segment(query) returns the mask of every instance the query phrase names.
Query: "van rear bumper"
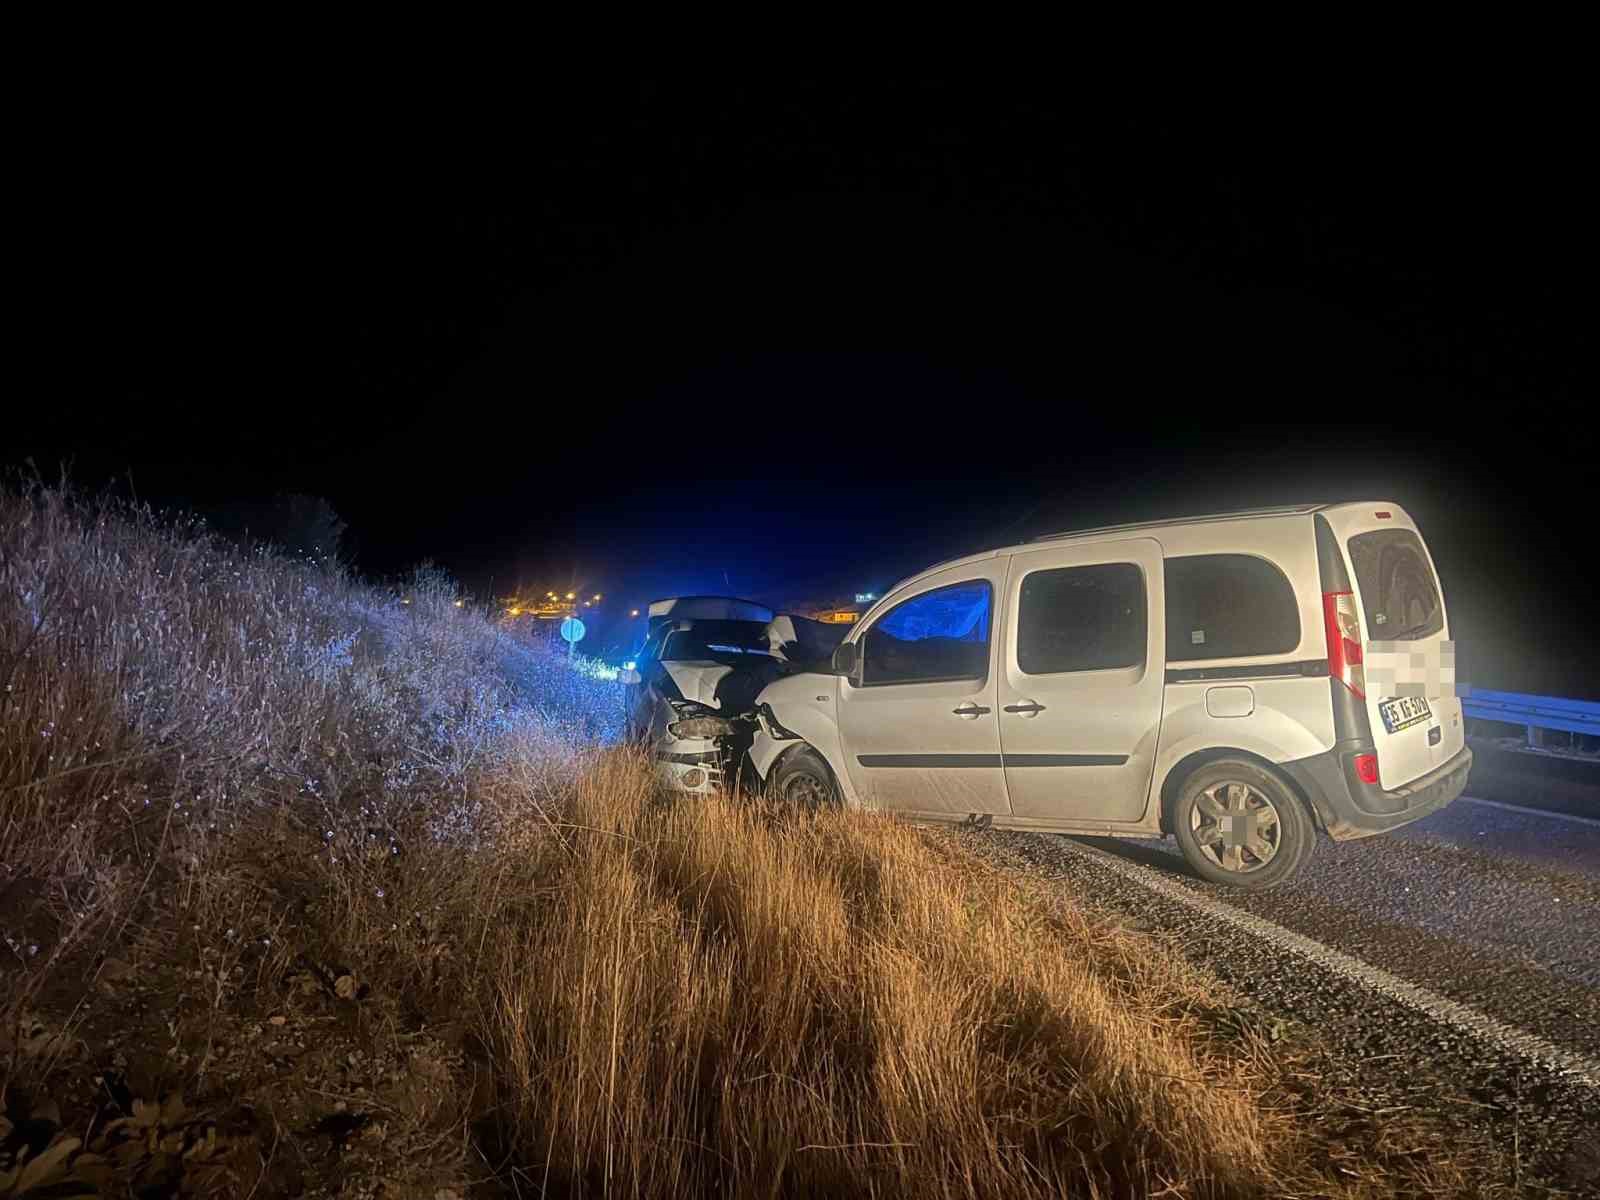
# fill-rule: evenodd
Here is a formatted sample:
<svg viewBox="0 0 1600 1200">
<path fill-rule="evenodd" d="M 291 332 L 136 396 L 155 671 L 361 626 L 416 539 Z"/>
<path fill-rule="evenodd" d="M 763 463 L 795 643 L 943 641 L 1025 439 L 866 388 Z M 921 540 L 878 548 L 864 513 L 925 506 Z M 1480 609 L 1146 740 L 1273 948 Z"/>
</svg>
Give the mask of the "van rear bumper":
<svg viewBox="0 0 1600 1200">
<path fill-rule="evenodd" d="M 1442 766 L 1393 791 L 1360 781 L 1355 772 L 1354 759 L 1357 754 L 1373 752 L 1370 745 L 1359 742 L 1339 744 L 1326 753 L 1278 764 L 1307 794 L 1331 839 L 1341 841 L 1381 834 L 1427 816 L 1455 800 L 1465 789 L 1473 758 L 1471 750 L 1465 748 Z"/>
</svg>

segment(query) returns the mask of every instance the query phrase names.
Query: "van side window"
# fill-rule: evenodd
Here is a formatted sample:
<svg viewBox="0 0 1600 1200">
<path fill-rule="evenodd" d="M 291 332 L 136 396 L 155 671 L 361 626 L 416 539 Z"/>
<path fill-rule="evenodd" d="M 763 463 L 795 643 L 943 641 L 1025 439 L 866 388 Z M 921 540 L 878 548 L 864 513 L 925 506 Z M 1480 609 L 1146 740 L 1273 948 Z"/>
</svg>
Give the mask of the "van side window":
<svg viewBox="0 0 1600 1200">
<path fill-rule="evenodd" d="M 1282 570 L 1263 558 L 1244 554 L 1216 554 L 1166 558 L 1165 563 L 1167 661 L 1173 662 L 1286 653 L 1298 647 L 1301 634 L 1297 602 L 1290 582 Z"/>
<path fill-rule="evenodd" d="M 963 679 L 985 679 L 988 673 L 992 594 L 988 581 L 974 580 L 933 590 L 904 601 L 875 622 L 862 639 L 863 686 Z"/>
<path fill-rule="evenodd" d="M 1142 571 L 1134 563 L 1112 563 L 1029 572 L 1022 581 L 1019 603 L 1017 658 L 1019 670 L 1029 675 L 1131 667 L 1145 660 L 1147 623 L 1145 585 Z"/>
</svg>

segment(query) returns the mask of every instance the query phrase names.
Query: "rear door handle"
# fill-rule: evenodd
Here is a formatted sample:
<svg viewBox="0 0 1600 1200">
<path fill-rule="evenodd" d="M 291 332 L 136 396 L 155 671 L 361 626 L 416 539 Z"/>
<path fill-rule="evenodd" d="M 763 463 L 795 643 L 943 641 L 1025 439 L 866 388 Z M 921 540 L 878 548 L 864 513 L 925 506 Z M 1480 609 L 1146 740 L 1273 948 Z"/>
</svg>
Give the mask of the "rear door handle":
<svg viewBox="0 0 1600 1200">
<path fill-rule="evenodd" d="M 1030 700 L 1022 703 L 1004 706 L 1004 712 L 1020 714 L 1031 717 L 1044 710 L 1046 707 Z"/>
<path fill-rule="evenodd" d="M 954 714 L 967 719 L 974 719 L 979 716 L 991 713 L 993 709 L 970 702 L 951 710 Z"/>
</svg>

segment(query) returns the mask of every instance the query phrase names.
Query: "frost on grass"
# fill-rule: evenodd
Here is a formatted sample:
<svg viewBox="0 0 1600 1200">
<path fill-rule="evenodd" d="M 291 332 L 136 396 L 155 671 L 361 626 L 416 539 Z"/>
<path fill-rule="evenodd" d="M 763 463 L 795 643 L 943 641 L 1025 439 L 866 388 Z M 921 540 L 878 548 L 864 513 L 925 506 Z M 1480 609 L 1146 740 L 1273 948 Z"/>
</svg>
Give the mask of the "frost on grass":
<svg viewBox="0 0 1600 1200">
<path fill-rule="evenodd" d="M 51 879 L 113 877 L 132 887 L 156 846 L 177 847 L 195 861 L 253 811 L 284 804 L 335 839 L 383 836 L 477 838 L 473 781 L 531 738 L 556 761 L 572 761 L 617 738 L 622 696 L 617 684 L 572 670 L 565 656 L 464 603 L 455 583 L 434 567 L 421 567 L 399 587 L 367 586 L 339 567 L 226 541 L 194 523 L 33 484 L 0 489 L 0 804 L 0 881 L 28 879 L 32 917 L 0 911 L 0 944 L 50 945 L 32 926 L 89 931 L 95 905 L 61 906 Z"/>
<path fill-rule="evenodd" d="M 64 1185 L 112 1160 L 121 1191 L 158 1188 L 240 1196 L 297 1159 L 272 1152 L 277 1128 L 317 1138 L 346 1119 L 329 1095 L 353 1096 L 375 1113 L 329 1162 L 334 1177 L 359 1159 L 366 1176 L 448 1186 L 462 1178 L 454 1093 L 463 1089 L 460 1055 L 429 1028 L 407 1034 L 407 1055 L 363 1039 L 359 1023 L 325 1024 L 358 1005 L 385 1029 L 434 995 L 453 951 L 439 924 L 451 873 L 428 865 L 439 854 L 470 866 L 531 829 L 618 729 L 622 694 L 615 683 L 579 675 L 545 645 L 471 607 L 444 573 L 424 567 L 397 587 L 369 586 L 338 567 L 223 540 L 196 523 L 27 483 L 0 487 L 0 1181 L 22 1167 L 5 1132 L 13 1116 L 55 1136 Z M 156 1105 L 172 1089 L 208 1104 L 198 1117 Z M 107 1126 L 93 1118 L 109 1102 L 125 1114 Z M 259 1194 L 303 1194 L 288 1178 Z M 246 1120 L 232 1101 L 243 1096 L 259 1111 Z"/>
</svg>

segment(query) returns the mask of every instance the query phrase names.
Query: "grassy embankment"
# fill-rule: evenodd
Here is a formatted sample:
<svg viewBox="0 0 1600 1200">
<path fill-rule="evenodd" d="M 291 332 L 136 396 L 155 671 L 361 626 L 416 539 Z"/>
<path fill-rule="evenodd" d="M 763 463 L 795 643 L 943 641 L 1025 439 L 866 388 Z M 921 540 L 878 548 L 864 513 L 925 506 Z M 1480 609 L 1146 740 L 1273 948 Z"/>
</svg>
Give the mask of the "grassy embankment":
<svg viewBox="0 0 1600 1200">
<path fill-rule="evenodd" d="M 0 494 L 0 1197 L 68 1179 L 113 1195 L 163 1183 L 196 1194 L 474 1194 L 1021 1196 L 1160 1194 L 1196 1196 L 1455 1194 L 1465 1186 L 1446 1153 L 1379 1132 L 1357 1145 L 1320 1135 L 1262 1040 L 1219 1034 L 1217 989 L 1148 939 L 1100 924 L 967 856 L 956 844 L 865 813 L 802 819 L 749 803 L 674 803 L 657 794 L 636 757 L 595 747 L 593 730 L 615 715 L 616 696 L 457 600 L 448 582 L 426 571 L 401 593 L 367 588 L 335 569 L 247 551 L 147 515 L 32 487 Z"/>
</svg>

